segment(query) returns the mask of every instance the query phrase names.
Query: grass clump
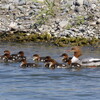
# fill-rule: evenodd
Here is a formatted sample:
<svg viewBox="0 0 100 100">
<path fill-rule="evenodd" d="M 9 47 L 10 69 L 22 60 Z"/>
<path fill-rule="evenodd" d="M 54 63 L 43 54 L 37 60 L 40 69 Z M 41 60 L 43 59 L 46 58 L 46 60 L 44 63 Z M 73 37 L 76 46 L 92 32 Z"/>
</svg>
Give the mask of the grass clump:
<svg viewBox="0 0 100 100">
<path fill-rule="evenodd" d="M 68 24 L 65 28 L 68 30 L 72 28 L 73 26 L 70 24 Z"/>
<path fill-rule="evenodd" d="M 43 8 L 41 8 L 40 12 L 38 14 L 35 19 L 36 19 L 35 23 L 37 23 L 39 25 L 45 24 L 48 20 L 50 16 L 53 17 L 55 17 L 55 11 L 54 7 L 55 7 L 54 1 L 46 0 L 44 0 L 45 7 Z"/>
<path fill-rule="evenodd" d="M 77 16 L 75 20 L 76 25 L 79 25 L 84 24 L 85 21 L 84 16 Z"/>
<path fill-rule="evenodd" d="M 54 9 L 55 5 L 54 1 L 46 0 L 44 1 L 47 7 L 46 14 L 46 15 L 50 15 L 54 17 L 55 16 L 55 12 Z"/>
</svg>

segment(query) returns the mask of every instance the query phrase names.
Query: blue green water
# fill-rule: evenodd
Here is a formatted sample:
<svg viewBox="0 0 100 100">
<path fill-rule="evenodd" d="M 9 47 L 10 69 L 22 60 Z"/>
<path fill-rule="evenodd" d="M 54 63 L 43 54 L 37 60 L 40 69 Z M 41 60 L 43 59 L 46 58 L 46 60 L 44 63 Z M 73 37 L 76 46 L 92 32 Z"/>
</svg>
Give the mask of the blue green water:
<svg viewBox="0 0 100 100">
<path fill-rule="evenodd" d="M 44 69 L 44 65 L 42 63 L 38 63 L 42 66 L 38 68 L 29 68 L 23 69 L 19 67 L 20 63 L 10 63 L 6 64 L 4 63 L 0 63 L 0 100 L 90 100 L 88 99 L 95 100 L 100 100 L 100 68 L 90 68 L 82 69 L 78 71 L 65 69 L 57 69 L 53 70 L 45 68 Z M 11 43 L 5 44 L 7 43 L 1 43 L 0 46 L 0 55 L 2 55 L 4 50 L 7 49 L 11 51 L 12 53 L 16 53 L 19 51 L 23 50 L 25 53 L 25 54 L 27 57 L 28 62 L 33 62 L 32 59 L 32 55 L 36 53 L 40 54 L 42 56 L 50 55 L 51 57 L 55 59 L 59 62 L 61 62 L 61 58 L 59 57 L 62 53 L 66 52 L 64 51 L 70 48 L 68 47 L 63 47 L 65 48 L 59 47 L 57 47 L 49 45 L 28 43 L 22 44 Z M 95 57 L 99 57 L 100 59 L 100 48 L 84 47 L 82 49 L 84 54 L 82 57 L 84 58 L 90 56 Z M 70 56 L 72 56 L 72 53 L 69 53 Z"/>
</svg>

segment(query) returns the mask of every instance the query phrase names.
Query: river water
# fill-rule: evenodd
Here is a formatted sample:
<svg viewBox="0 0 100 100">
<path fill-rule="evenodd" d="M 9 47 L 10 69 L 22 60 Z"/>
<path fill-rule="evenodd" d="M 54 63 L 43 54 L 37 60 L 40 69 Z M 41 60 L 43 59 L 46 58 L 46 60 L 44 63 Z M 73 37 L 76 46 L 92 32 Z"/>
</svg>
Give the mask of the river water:
<svg viewBox="0 0 100 100">
<path fill-rule="evenodd" d="M 44 65 L 41 63 L 40 62 L 41 67 L 37 68 L 28 68 L 24 69 L 19 67 L 20 63 L 10 63 L 6 64 L 4 63 L 0 63 L 0 100 L 90 100 L 88 99 L 95 100 L 100 100 L 100 68 L 89 68 L 83 69 L 76 71 L 65 69 L 57 69 L 53 70 L 45 68 L 44 69 Z M 29 43 L 18 44 L 14 43 L 1 43 L 0 46 L 0 55 L 4 54 L 3 53 L 3 51 L 7 49 L 11 51 L 11 53 L 17 53 L 17 52 L 22 50 L 25 52 L 25 56 L 27 56 L 28 63 L 29 62 L 33 62 L 32 59 L 32 55 L 36 53 L 40 54 L 42 56 L 46 56 L 48 55 L 55 59 L 59 62 L 61 62 L 61 58 L 59 57 L 62 53 L 66 52 L 64 51 L 68 49 L 71 47 L 58 47 L 51 45 L 47 44 Z M 82 58 L 89 57 L 99 57 L 100 59 L 100 48 L 88 47 L 82 47 L 83 53 L 84 54 L 82 57 Z M 72 53 L 69 53 L 69 56 L 72 56 Z"/>
</svg>

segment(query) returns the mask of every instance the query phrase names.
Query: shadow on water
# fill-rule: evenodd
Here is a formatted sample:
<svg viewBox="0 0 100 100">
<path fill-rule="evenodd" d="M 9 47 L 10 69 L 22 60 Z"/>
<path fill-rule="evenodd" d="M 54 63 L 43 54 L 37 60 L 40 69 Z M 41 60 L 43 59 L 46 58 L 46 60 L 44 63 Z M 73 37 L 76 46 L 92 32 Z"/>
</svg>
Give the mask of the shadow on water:
<svg viewBox="0 0 100 100">
<path fill-rule="evenodd" d="M 89 99 L 94 100 L 99 100 L 100 98 L 100 68 L 87 68 L 79 70 L 58 69 L 53 70 L 51 69 L 44 68 L 44 64 L 40 63 L 41 65 L 41 67 L 37 68 L 24 68 L 26 69 L 20 68 L 20 63 L 0 63 L 0 87 L 1 85 L 0 92 L 0 99 L 3 100 L 12 100 L 10 99 L 17 100 L 73 100 L 71 99 L 78 100 L 85 100 Z M 33 43 L 23 43 L 19 44 L 13 43 L 1 43 L 0 46 L 0 55 L 2 55 L 4 50 L 9 50 L 13 53 L 17 53 L 19 51 L 23 51 L 25 52 L 25 56 L 27 56 L 29 62 L 33 62 L 32 57 L 32 55 L 37 53 L 41 55 L 41 56 L 45 56 L 49 55 L 53 58 L 57 60 L 59 62 L 61 62 L 61 58 L 58 56 L 65 52 L 65 50 L 69 49 L 71 47 L 57 47 L 53 45 Z M 83 53 L 84 54 L 81 58 L 92 56 L 90 57 L 96 57 L 100 58 L 100 48 L 96 48 L 97 49 L 93 50 L 94 48 L 92 47 L 82 47 Z M 69 56 L 71 56 L 74 54 L 70 53 L 69 52 Z"/>
</svg>

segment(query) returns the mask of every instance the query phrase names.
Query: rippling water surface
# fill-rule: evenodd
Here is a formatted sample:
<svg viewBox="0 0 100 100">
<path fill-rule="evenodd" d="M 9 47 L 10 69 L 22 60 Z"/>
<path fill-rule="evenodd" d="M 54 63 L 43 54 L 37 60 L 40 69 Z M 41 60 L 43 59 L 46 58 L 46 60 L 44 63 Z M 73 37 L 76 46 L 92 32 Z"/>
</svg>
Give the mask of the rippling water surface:
<svg viewBox="0 0 100 100">
<path fill-rule="evenodd" d="M 78 71 L 65 69 L 58 69 L 52 70 L 44 68 L 42 63 L 40 63 L 41 67 L 37 68 L 29 68 L 23 69 L 19 67 L 20 63 L 10 63 L 6 64 L 4 63 L 0 63 L 0 100 L 90 100 L 88 99 L 95 100 L 100 100 L 100 68 L 91 68 L 83 69 Z M 32 55 L 36 53 L 40 54 L 41 56 L 45 56 L 49 55 L 53 58 L 57 60 L 59 62 L 61 62 L 61 60 L 59 56 L 60 55 L 65 52 L 65 50 L 69 49 L 71 47 L 63 47 L 65 48 L 57 47 L 45 44 L 29 43 L 21 44 L 11 43 L 5 44 L 7 43 L 1 43 L 0 46 L 0 55 L 2 55 L 4 50 L 6 49 L 11 50 L 12 53 L 16 53 L 19 51 L 23 50 L 25 53 L 29 62 L 33 62 L 32 59 Z M 83 54 L 82 58 L 89 57 L 99 57 L 100 59 L 100 48 L 87 47 L 83 47 L 82 50 L 83 50 Z M 72 56 L 72 53 L 69 53 L 70 56 Z"/>
</svg>

